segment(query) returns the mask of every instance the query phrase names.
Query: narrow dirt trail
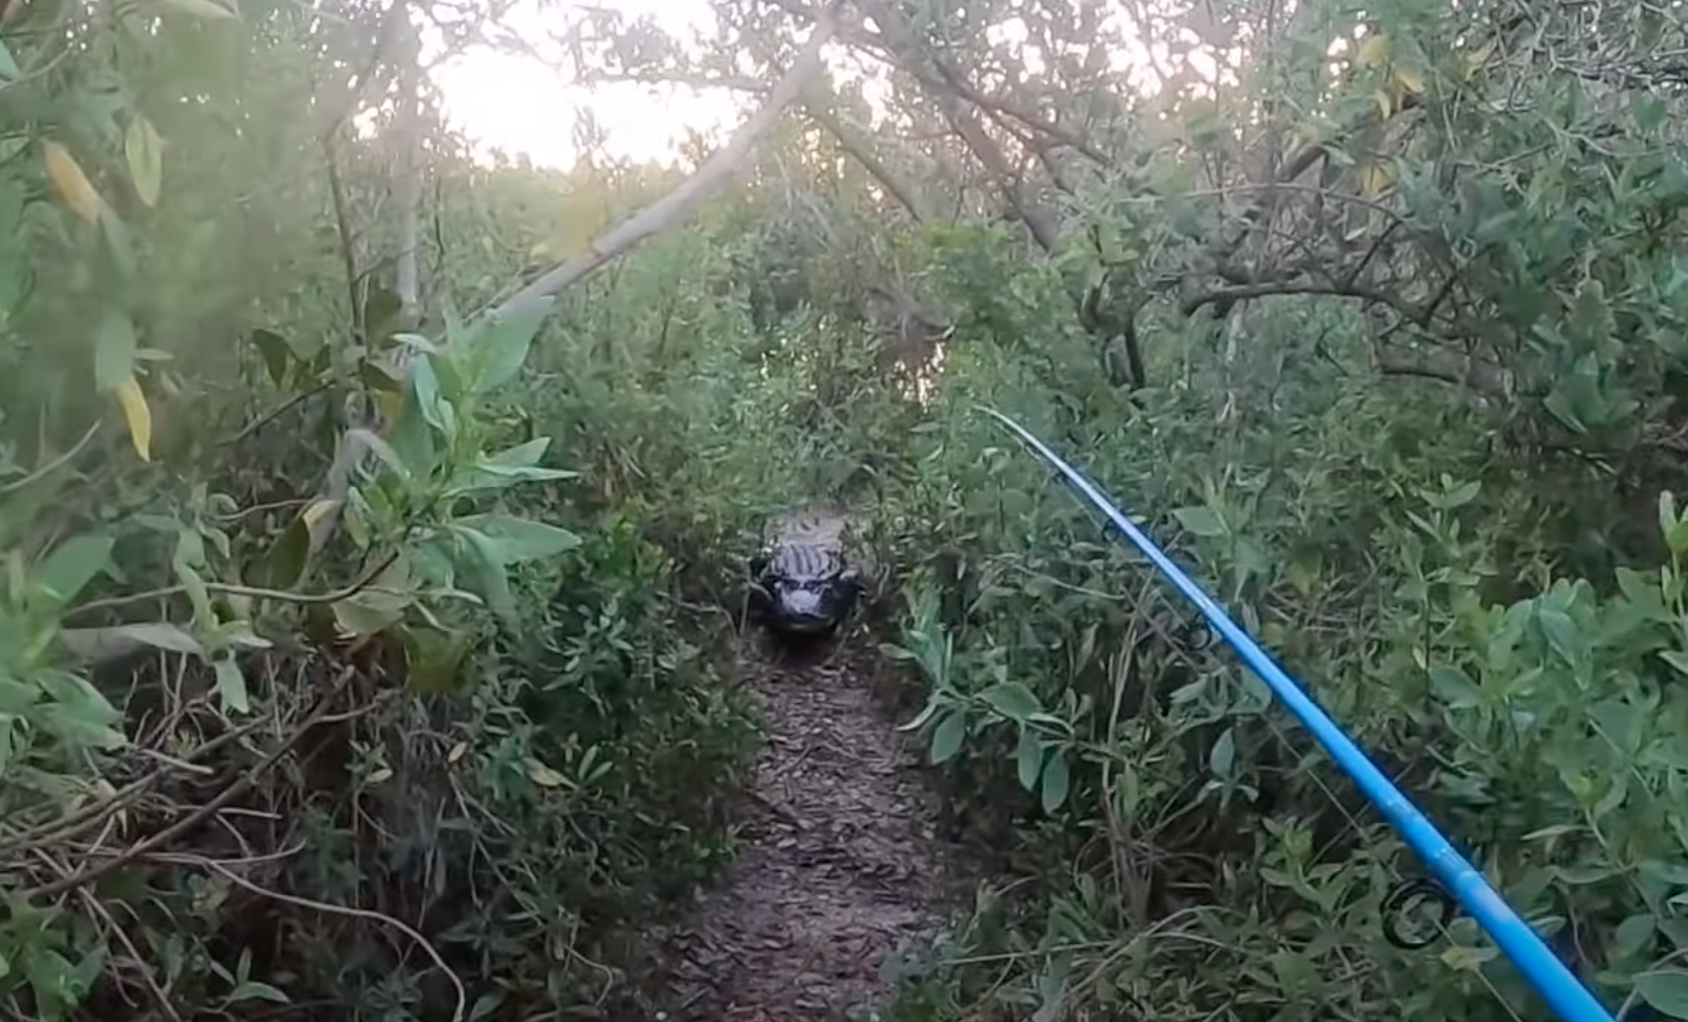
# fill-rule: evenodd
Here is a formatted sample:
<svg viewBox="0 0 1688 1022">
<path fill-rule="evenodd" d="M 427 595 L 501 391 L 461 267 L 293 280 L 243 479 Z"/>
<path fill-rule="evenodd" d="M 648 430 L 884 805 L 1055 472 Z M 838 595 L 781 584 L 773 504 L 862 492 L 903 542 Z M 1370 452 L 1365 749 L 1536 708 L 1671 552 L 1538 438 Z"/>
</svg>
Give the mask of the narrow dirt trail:
<svg viewBox="0 0 1688 1022">
<path fill-rule="evenodd" d="M 677 1022 L 823 1022 L 883 1006 L 895 990 L 881 965 L 910 950 L 918 954 L 947 922 L 946 909 L 959 876 L 956 850 L 937 836 L 938 803 L 919 767 L 919 749 L 895 728 L 871 692 L 872 654 L 845 648 L 825 662 L 805 666 L 759 658 L 747 664 L 745 680 L 763 702 L 768 732 L 766 749 L 749 788 L 741 827 L 746 846 L 723 883 L 703 895 L 690 926 L 678 934 Z"/>
</svg>

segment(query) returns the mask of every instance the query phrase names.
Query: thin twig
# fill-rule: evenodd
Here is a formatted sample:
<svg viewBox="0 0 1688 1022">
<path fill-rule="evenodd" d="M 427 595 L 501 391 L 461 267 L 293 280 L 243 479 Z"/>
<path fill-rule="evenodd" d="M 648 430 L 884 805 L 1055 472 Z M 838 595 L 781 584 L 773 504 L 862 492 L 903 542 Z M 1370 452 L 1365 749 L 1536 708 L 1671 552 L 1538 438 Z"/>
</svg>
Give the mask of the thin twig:
<svg viewBox="0 0 1688 1022">
<path fill-rule="evenodd" d="M 257 895 L 303 908 L 385 924 L 401 932 L 417 944 L 446 976 L 453 985 L 457 1001 L 452 1022 L 463 1022 L 467 1004 L 466 990 L 461 980 L 427 939 L 415 929 L 400 920 L 376 911 L 332 904 L 294 896 L 265 888 L 228 869 L 215 860 L 205 859 L 203 865 L 232 883 Z"/>
<path fill-rule="evenodd" d="M 100 428 L 101 422 L 95 421 L 71 449 L 23 477 L 0 487 L 0 496 L 5 496 L 24 488 L 45 477 L 73 460 L 93 438 Z"/>
<path fill-rule="evenodd" d="M 81 900 L 89 912 L 104 921 L 112 935 L 134 961 L 143 981 L 161 1011 L 173 1022 L 184 1022 L 172 1002 L 169 993 L 160 985 L 152 969 L 140 953 L 127 933 L 100 900 L 85 888 L 78 892 Z"/>
<path fill-rule="evenodd" d="M 134 962 L 145 984 L 161 1010 L 172 1022 L 184 1022 L 166 992 L 159 984 L 146 960 L 141 955 L 124 929 L 101 901 L 85 888 L 79 891 L 80 899 L 89 913 L 104 922 L 113 936 Z M 44 850 L 36 849 L 33 854 L 51 870 L 62 875 L 68 875 L 69 869 L 67 865 L 56 860 Z"/>
<path fill-rule="evenodd" d="M 354 674 L 355 667 L 346 666 L 319 702 L 318 709 L 268 755 L 210 801 L 179 821 L 132 845 L 117 857 L 98 865 L 85 868 L 72 875 L 23 892 L 21 896 L 25 901 L 48 897 L 86 885 L 114 869 L 148 853 L 198 826 L 249 789 L 284 757 L 304 736 L 329 718 L 328 707 Z M 379 704 L 373 703 L 357 712 L 366 712 Z"/>
<path fill-rule="evenodd" d="M 128 784 L 114 794 L 65 817 L 39 825 L 14 837 L 15 844 L 0 845 L 0 854 L 14 855 L 69 838 L 89 824 L 118 811 L 169 772 L 168 768 L 155 771 Z M 259 718 L 226 732 L 202 744 L 184 757 L 189 763 L 249 734 L 265 723 L 265 719 Z"/>
<path fill-rule="evenodd" d="M 318 604 L 339 602 L 357 594 L 367 588 L 389 567 L 397 560 L 399 555 L 396 550 L 359 579 L 342 589 L 323 593 L 294 593 L 286 591 L 212 582 L 204 583 L 205 591 L 258 599 L 269 599 L 298 604 Z M 140 593 L 102 599 L 83 604 L 67 612 L 65 618 L 95 610 L 105 610 L 145 601 L 177 595 L 189 591 L 186 585 L 175 585 Z"/>
<path fill-rule="evenodd" d="M 217 446 L 230 446 L 238 443 L 309 399 L 329 389 L 335 382 L 334 377 L 330 376 L 314 382 L 312 386 L 295 394 L 270 411 L 255 418 L 237 432 L 217 442 Z"/>
</svg>

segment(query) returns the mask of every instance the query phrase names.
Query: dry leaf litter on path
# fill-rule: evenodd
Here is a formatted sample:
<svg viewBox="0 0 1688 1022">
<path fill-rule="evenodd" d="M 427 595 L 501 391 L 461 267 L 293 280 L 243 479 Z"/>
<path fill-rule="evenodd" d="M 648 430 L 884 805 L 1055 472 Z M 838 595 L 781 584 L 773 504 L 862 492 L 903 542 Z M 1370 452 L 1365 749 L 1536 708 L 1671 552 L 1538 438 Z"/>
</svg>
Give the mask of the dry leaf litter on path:
<svg viewBox="0 0 1688 1022">
<path fill-rule="evenodd" d="M 749 786 L 741 823 L 744 848 L 722 883 L 703 893 L 692 919 L 669 943 L 676 965 L 669 1022 L 820 1022 L 881 1007 L 895 992 L 882 966 L 897 955 L 917 954 L 941 931 L 957 874 L 954 849 L 935 833 L 939 804 L 920 768 L 920 743 L 898 732 L 870 692 L 868 654 L 848 650 L 822 663 L 803 665 L 767 658 L 748 664 L 746 680 L 760 698 L 768 730 L 766 749 Z"/>
</svg>

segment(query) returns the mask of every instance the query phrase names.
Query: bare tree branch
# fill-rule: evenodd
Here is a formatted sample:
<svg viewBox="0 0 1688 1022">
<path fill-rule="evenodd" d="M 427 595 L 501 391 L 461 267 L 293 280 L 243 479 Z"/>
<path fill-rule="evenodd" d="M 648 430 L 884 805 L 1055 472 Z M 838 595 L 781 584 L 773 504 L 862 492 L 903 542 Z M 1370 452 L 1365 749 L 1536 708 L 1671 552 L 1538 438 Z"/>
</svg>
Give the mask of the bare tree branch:
<svg viewBox="0 0 1688 1022">
<path fill-rule="evenodd" d="M 923 220 L 920 208 L 912 193 L 872 151 L 856 133 L 846 125 L 818 98 L 804 102 L 804 110 L 812 120 L 834 137 L 842 149 L 855 160 L 906 209 L 912 218 L 918 222 Z"/>
<path fill-rule="evenodd" d="M 594 241 L 584 253 L 553 267 L 499 305 L 492 315 L 502 318 L 530 312 L 547 299 L 600 268 L 648 238 L 676 225 L 733 176 L 821 66 L 820 51 L 835 33 L 838 0 L 824 10 L 802 51 L 769 95 L 766 104 L 741 126 L 733 138 L 672 192 Z"/>
</svg>

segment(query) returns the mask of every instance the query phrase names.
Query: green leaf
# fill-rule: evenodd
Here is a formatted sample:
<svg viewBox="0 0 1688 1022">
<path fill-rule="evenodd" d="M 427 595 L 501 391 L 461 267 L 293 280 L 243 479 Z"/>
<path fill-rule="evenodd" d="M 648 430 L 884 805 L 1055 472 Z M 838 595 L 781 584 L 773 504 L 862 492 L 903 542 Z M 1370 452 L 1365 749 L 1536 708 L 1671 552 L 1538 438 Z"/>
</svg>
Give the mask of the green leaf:
<svg viewBox="0 0 1688 1022">
<path fill-rule="evenodd" d="M 283 1004 L 291 1003 L 289 997 L 279 989 L 266 983 L 248 980 L 235 987 L 228 997 L 230 1002 L 253 1000 L 260 1000 Z"/>
<path fill-rule="evenodd" d="M 283 386 L 292 356 L 292 350 L 287 341 L 282 335 L 268 329 L 258 328 L 251 333 L 250 340 L 257 347 L 272 381 L 278 387 Z"/>
<path fill-rule="evenodd" d="M 113 634 L 124 636 L 158 649 L 189 654 L 201 655 L 205 652 L 199 640 L 178 626 L 167 622 L 124 624 L 113 629 Z"/>
<path fill-rule="evenodd" d="M 413 392 L 420 412 L 426 422 L 450 443 L 453 431 L 448 426 L 438 379 L 434 371 L 431 357 L 423 356 L 416 359 L 411 367 Z"/>
<path fill-rule="evenodd" d="M 1449 490 L 1444 499 L 1443 506 L 1449 509 L 1458 508 L 1471 502 L 1480 492 L 1481 482 L 1473 480 L 1461 484 Z"/>
<path fill-rule="evenodd" d="M 1665 1015 L 1677 1018 L 1688 1018 L 1688 971 L 1671 969 L 1640 973 L 1635 976 L 1635 992 L 1652 1007 Z"/>
<path fill-rule="evenodd" d="M 1658 655 L 1679 672 L 1688 677 L 1688 653 L 1676 650 L 1661 650 Z"/>
<path fill-rule="evenodd" d="M 577 472 L 539 467 L 537 463 L 549 445 L 550 437 L 541 437 L 490 456 L 483 456 L 472 466 L 457 473 L 447 488 L 447 496 L 461 496 L 479 492 L 503 490 L 518 482 L 565 480 L 579 477 Z"/>
<path fill-rule="evenodd" d="M 1226 780 L 1231 779 L 1235 757 L 1235 742 L 1234 729 L 1228 727 L 1215 742 L 1209 754 L 1209 767 L 1215 775 Z"/>
<path fill-rule="evenodd" d="M 270 589 L 287 590 L 298 584 L 304 572 L 310 551 L 310 528 L 303 515 L 297 515 L 290 521 L 268 551 L 265 561 L 265 578 Z"/>
<path fill-rule="evenodd" d="M 407 627 L 403 634 L 406 657 L 405 687 L 413 691 L 431 693 L 446 693 L 459 688 L 462 678 L 461 666 L 470 646 L 462 635 L 426 627 Z"/>
<path fill-rule="evenodd" d="M 511 631 L 516 631 L 518 624 L 515 602 L 510 587 L 505 563 L 501 557 L 497 542 L 474 529 L 455 524 L 450 528 L 457 541 L 454 545 L 454 563 L 463 570 L 471 589 L 479 595 Z"/>
<path fill-rule="evenodd" d="M 1576 626 L 1568 614 L 1556 608 L 1541 606 L 1538 610 L 1537 618 L 1544 636 L 1550 645 L 1568 665 L 1576 666 L 1581 660 L 1582 641 Z"/>
<path fill-rule="evenodd" d="M 1673 493 L 1668 490 L 1661 490 L 1658 497 L 1657 506 L 1657 516 L 1661 536 L 1667 536 L 1678 521 Z"/>
<path fill-rule="evenodd" d="M 0 43 L 0 79 L 13 82 L 22 76 L 22 72 L 13 55 L 2 40 Z"/>
<path fill-rule="evenodd" d="M 99 223 L 104 244 L 103 251 L 110 261 L 111 268 L 124 283 L 133 282 L 137 274 L 138 266 L 134 243 L 125 224 L 108 205 L 101 209 Z"/>
<path fill-rule="evenodd" d="M 194 609 L 194 620 L 206 626 L 215 621 L 215 615 L 211 607 L 209 590 L 199 572 L 178 560 L 173 566 L 173 570 L 185 590 Z"/>
<path fill-rule="evenodd" d="M 895 727 L 896 731 L 905 733 L 917 731 L 927 723 L 935 714 L 940 707 L 938 693 L 934 692 L 920 712 L 912 719 L 906 723 Z M 881 651 L 888 651 L 894 650 L 900 654 L 899 659 L 908 660 L 917 659 L 916 655 L 908 651 L 890 644 L 881 644 Z"/>
<path fill-rule="evenodd" d="M 334 604 L 333 609 L 337 623 L 346 631 L 359 636 L 377 634 L 401 619 L 406 609 L 416 601 L 412 587 L 409 562 L 401 557 L 381 572 L 368 587 Z"/>
<path fill-rule="evenodd" d="M 125 154 L 137 196 L 149 207 L 155 207 L 161 194 L 162 176 L 162 140 L 149 120 L 139 113 L 133 113 L 125 137 Z"/>
<path fill-rule="evenodd" d="M 457 519 L 451 524 L 452 528 L 462 527 L 486 537 L 494 546 L 499 563 L 507 565 L 558 555 L 578 547 L 582 541 L 577 535 L 567 530 L 535 521 L 497 514 L 480 514 Z"/>
<path fill-rule="evenodd" d="M 94 369 L 96 388 L 101 392 L 112 392 L 134 374 L 138 339 L 133 322 L 122 312 L 109 310 L 102 319 L 96 341 L 94 356 Z"/>
<path fill-rule="evenodd" d="M 214 663 L 217 693 L 225 708 L 231 711 L 242 713 L 248 712 L 250 708 L 247 687 L 243 672 L 238 664 L 231 658 L 219 658 Z"/>
<path fill-rule="evenodd" d="M 510 381 L 519 373 L 541 324 L 552 308 L 553 300 L 548 298 L 530 310 L 508 318 L 492 318 L 479 329 L 468 345 L 469 357 L 473 370 L 467 374 L 469 388 L 476 393 L 484 393 Z"/>
<path fill-rule="evenodd" d="M 359 636 L 376 635 L 401 619 L 405 608 L 411 601 L 396 604 L 381 594 L 363 592 L 334 603 L 332 607 L 336 622 L 345 632 Z"/>
<path fill-rule="evenodd" d="M 85 535 L 70 539 L 55 549 L 40 566 L 35 578 L 36 584 L 48 592 L 50 601 L 59 607 L 75 598 L 94 577 L 108 566 L 115 543 L 111 537 L 103 535 Z"/>
<path fill-rule="evenodd" d="M 100 692 L 82 677 L 62 671 L 45 671 L 39 677 L 41 687 L 52 701 L 50 705 L 35 711 L 42 726 L 65 741 L 75 745 L 111 750 L 126 745 L 126 737 L 117 729 L 121 722 L 121 715 Z"/>
<path fill-rule="evenodd" d="M 1561 386 L 1554 389 L 1544 400 L 1544 406 L 1565 426 L 1576 433 L 1586 435 L 1590 431 L 1578 415 L 1574 404 L 1574 400 L 1568 393 L 1569 387 Z"/>
<path fill-rule="evenodd" d="M 1429 681 L 1433 692 L 1450 708 L 1461 709 L 1479 706 L 1483 701 L 1482 690 L 1462 668 L 1450 665 L 1437 665 L 1429 670 Z"/>
<path fill-rule="evenodd" d="M 966 717 L 964 711 L 954 709 L 942 719 L 933 732 L 930 748 L 930 760 L 934 765 L 945 763 L 951 759 L 960 751 L 966 732 Z"/>
<path fill-rule="evenodd" d="M 1664 123 L 1669 114 L 1669 108 L 1662 96 L 1646 92 L 1637 92 L 1631 96 L 1631 114 L 1640 130 L 1645 133 L 1653 132 Z"/>
<path fill-rule="evenodd" d="M 392 452 L 406 466 L 407 478 L 426 479 L 431 477 L 438 463 L 438 457 L 442 449 L 449 450 L 452 445 L 449 439 L 442 445 L 423 411 L 422 403 L 413 384 L 406 391 L 388 434 Z M 436 407 L 435 412 L 440 413 L 442 408 Z"/>
<path fill-rule="evenodd" d="M 519 469 L 537 465 L 550 445 L 551 438 L 545 435 L 486 457 L 482 464 L 499 469 Z"/>
<path fill-rule="evenodd" d="M 1041 712 L 1042 708 L 1036 696 L 1023 685 L 1015 682 L 1007 682 L 993 686 L 981 693 L 981 698 L 997 713 L 1012 720 L 1023 723 L 1032 715 Z"/>
<path fill-rule="evenodd" d="M 407 380 L 405 372 L 397 364 L 386 358 L 378 355 L 371 355 L 361 359 L 356 366 L 359 379 L 369 391 L 393 394 L 398 394 L 403 391 Z"/>
<path fill-rule="evenodd" d="M 1043 743 L 1041 738 L 1033 728 L 1022 726 L 1020 729 L 1016 760 L 1018 780 L 1029 793 L 1035 790 L 1042 769 Z"/>
<path fill-rule="evenodd" d="M 1657 918 L 1648 912 L 1627 917 L 1614 931 L 1613 958 L 1626 958 L 1641 953 L 1651 946 L 1657 927 Z"/>
<path fill-rule="evenodd" d="M 412 478 L 410 469 L 386 440 L 369 430 L 361 428 L 354 428 L 346 432 L 346 443 L 360 442 L 407 483 Z"/>
<path fill-rule="evenodd" d="M 1042 782 L 1042 807 L 1045 813 L 1052 813 L 1064 803 L 1068 795 L 1070 783 L 1069 766 L 1065 754 L 1057 749 L 1050 757 L 1043 773 Z"/>
<path fill-rule="evenodd" d="M 1225 524 L 1216 512 L 1205 506 L 1177 508 L 1172 512 L 1185 530 L 1199 537 L 1214 538 L 1227 534 Z"/>
</svg>

